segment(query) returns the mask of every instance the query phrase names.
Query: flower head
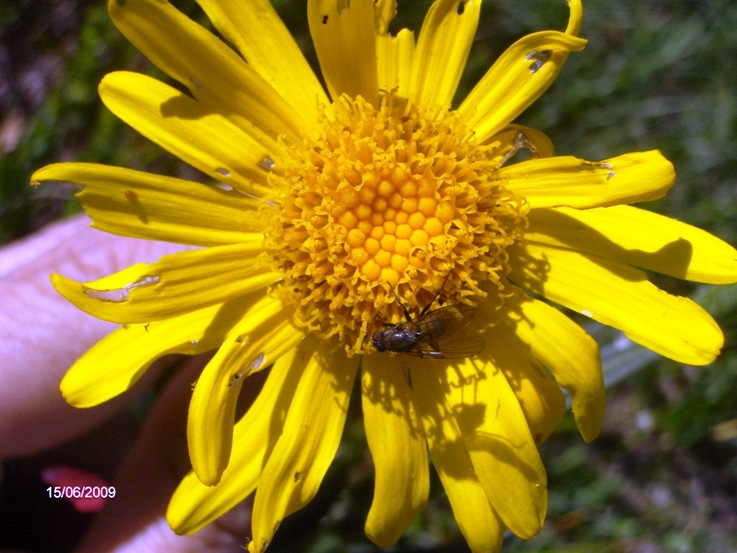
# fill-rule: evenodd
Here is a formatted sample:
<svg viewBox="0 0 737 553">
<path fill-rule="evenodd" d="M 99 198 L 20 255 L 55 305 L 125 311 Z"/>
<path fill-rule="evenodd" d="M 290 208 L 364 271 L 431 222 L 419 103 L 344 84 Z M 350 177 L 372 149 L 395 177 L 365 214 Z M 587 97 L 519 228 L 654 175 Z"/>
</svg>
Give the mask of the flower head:
<svg viewBox="0 0 737 553">
<path fill-rule="evenodd" d="M 256 490 L 250 551 L 264 551 L 282 519 L 311 501 L 339 445 L 352 387 L 359 372 L 365 430 L 375 467 L 375 494 L 366 524 L 367 536 L 383 547 L 395 542 L 428 500 L 428 448 L 463 535 L 474 551 L 497 550 L 505 527 L 527 539 L 540 531 L 546 512 L 546 477 L 537 449 L 561 419 L 568 390 L 579 431 L 588 442 L 599 433 L 605 401 L 597 343 L 549 301 L 614 327 L 652 350 L 685 363 L 707 364 L 719 353 L 723 336 L 710 316 L 690 300 L 666 294 L 648 281 L 647 270 L 699 282 L 724 283 L 737 281 L 737 251 L 703 231 L 628 205 L 662 196 L 674 182 L 673 166 L 656 151 L 627 154 L 596 162 L 554 154 L 544 134 L 511 122 L 551 85 L 570 52 L 582 50 L 580 1 L 571 0 L 567 29 L 530 34 L 509 47 L 458 107 L 451 104 L 476 30 L 481 0 L 436 0 L 416 38 L 411 31 L 387 32 L 397 7 L 392 0 L 307 0 L 309 24 L 327 91 L 322 86 L 267 0 L 200 0 L 201 7 L 232 48 L 161 0 L 111 0 L 109 6 L 114 23 L 145 55 L 181 85 L 179 89 L 138 73 L 108 74 L 99 87 L 102 100 L 120 118 L 212 179 L 214 186 L 125 169 L 77 163 L 51 165 L 34 173 L 33 181 L 70 181 L 82 187 L 77 196 L 97 227 L 109 232 L 199 246 L 84 284 L 54 275 L 56 289 L 83 310 L 123 326 L 96 345 L 69 370 L 61 388 L 71 405 L 93 406 L 127 390 L 157 357 L 173 352 L 193 354 L 217 350 L 195 385 L 187 423 L 192 469 L 175 494 L 167 516 L 177 532 L 195 532 Z M 234 423 L 237 397 L 245 378 L 269 368 L 264 388 L 244 416 Z M 383 343 L 387 327 L 404 332 L 390 348 Z M 471 339 L 478 349 L 462 348 Z"/>
</svg>

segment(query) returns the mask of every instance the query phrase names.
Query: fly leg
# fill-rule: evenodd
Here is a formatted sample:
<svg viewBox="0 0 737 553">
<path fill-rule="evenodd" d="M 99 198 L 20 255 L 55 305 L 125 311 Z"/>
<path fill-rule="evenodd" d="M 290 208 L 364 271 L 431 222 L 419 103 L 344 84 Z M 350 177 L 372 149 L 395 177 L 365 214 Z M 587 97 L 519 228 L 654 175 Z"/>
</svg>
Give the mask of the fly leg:
<svg viewBox="0 0 737 553">
<path fill-rule="evenodd" d="M 443 290 L 448 279 L 452 273 L 452 268 L 443 280 L 441 285 L 431 300 L 422 310 L 418 318 L 422 317 L 430 308 Z M 405 312 L 406 314 L 406 309 Z"/>
<path fill-rule="evenodd" d="M 413 389 L 410 370 L 409 367 L 404 359 L 402 359 L 402 372 L 405 377 L 410 388 L 411 389 Z"/>
<path fill-rule="evenodd" d="M 445 286 L 448 279 L 452 273 L 452 269 L 446 276 L 443 280 L 442 284 L 435 294 L 431 300 L 421 311 L 418 318 L 420 318 L 428 311 L 440 294 Z M 401 307 L 408 322 L 412 321 L 408 310 L 396 293 L 393 287 L 389 286 L 397 302 Z"/>
<path fill-rule="evenodd" d="M 389 286 L 397 302 L 401 307 L 408 322 L 412 321 L 412 319 L 409 314 L 408 310 L 402 302 L 396 293 L 393 287 Z M 423 312 L 424 314 L 424 309 Z"/>
</svg>

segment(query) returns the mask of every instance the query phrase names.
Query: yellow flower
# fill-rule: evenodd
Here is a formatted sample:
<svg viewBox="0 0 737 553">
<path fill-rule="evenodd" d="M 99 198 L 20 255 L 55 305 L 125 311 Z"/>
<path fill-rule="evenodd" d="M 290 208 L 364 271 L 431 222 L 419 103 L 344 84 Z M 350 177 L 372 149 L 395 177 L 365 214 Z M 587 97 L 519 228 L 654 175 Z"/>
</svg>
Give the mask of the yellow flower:
<svg viewBox="0 0 737 553">
<path fill-rule="evenodd" d="M 282 519 L 311 501 L 338 447 L 354 382 L 359 371 L 365 431 L 375 467 L 375 493 L 364 530 L 381 547 L 395 542 L 426 503 L 429 489 L 428 449 L 463 535 L 474 552 L 498 550 L 505 528 L 526 539 L 540 532 L 547 508 L 546 476 L 536 447 L 554 430 L 566 407 L 561 387 L 571 394 L 574 417 L 586 442 L 598 435 L 606 399 L 595 341 L 547 300 L 619 329 L 636 342 L 682 363 L 707 364 L 717 356 L 724 338 L 712 318 L 691 300 L 666 294 L 648 281 L 648 270 L 698 282 L 725 283 L 737 281 L 737 251 L 706 232 L 627 204 L 662 197 L 674 181 L 673 166 L 656 151 L 627 154 L 597 162 L 553 154 L 549 140 L 540 132 L 510 123 L 554 81 L 569 52 L 582 50 L 580 1 L 570 0 L 567 30 L 532 33 L 511 46 L 456 108 L 450 108 L 477 26 L 481 0 L 436 0 L 416 39 L 411 30 L 387 33 L 396 8 L 394 0 L 307 0 L 309 24 L 327 93 L 267 0 L 199 0 L 212 23 L 232 48 L 161 0 L 110 0 L 112 21 L 145 55 L 181 86 L 175 87 L 140 74 L 119 71 L 105 77 L 99 88 L 104 103 L 129 125 L 219 183 L 213 186 L 126 169 L 80 163 L 54 164 L 35 172 L 32 181 L 70 181 L 82 187 L 77 196 L 96 227 L 112 233 L 200 246 L 93 282 L 78 283 L 54 274 L 54 286 L 71 302 L 97 317 L 124 325 L 93 347 L 69 370 L 61 387 L 72 406 L 97 405 L 127 390 L 162 354 L 217 351 L 195 384 L 187 423 L 192 469 L 173 497 L 167 517 L 177 533 L 195 532 L 255 491 L 250 551 L 264 551 Z M 444 313 L 476 313 L 463 329 L 483 350 L 444 349 L 445 330 L 436 328 L 420 343 L 435 360 L 395 353 L 402 348 L 418 355 L 412 341 L 380 345 L 388 327 L 429 312 L 442 308 Z M 234 424 L 237 397 L 245 377 L 269 367 L 268 379 L 253 406 Z M 519 149 L 528 152 L 524 161 L 512 162 Z"/>
</svg>

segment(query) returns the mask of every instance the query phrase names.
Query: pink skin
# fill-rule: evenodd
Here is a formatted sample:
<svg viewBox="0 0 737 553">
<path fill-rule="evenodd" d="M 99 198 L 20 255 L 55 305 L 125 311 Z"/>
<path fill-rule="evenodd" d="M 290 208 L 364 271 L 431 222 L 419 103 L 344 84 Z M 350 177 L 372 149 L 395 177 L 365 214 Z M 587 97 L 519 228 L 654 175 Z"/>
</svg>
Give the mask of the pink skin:
<svg viewBox="0 0 737 553">
<path fill-rule="evenodd" d="M 116 327 L 81 312 L 61 297 L 51 286 L 48 274 L 55 273 L 83 281 L 96 279 L 141 261 L 154 261 L 164 254 L 182 250 L 183 246 L 118 237 L 89 228 L 87 217 L 80 216 L 49 226 L 32 236 L 11 244 L 0 250 L 0 429 L 0 459 L 37 454 L 68 442 L 92 430 L 126 407 L 151 381 L 150 377 L 122 396 L 96 408 L 76 409 L 66 404 L 59 391 L 59 383 L 66 370 L 85 350 Z M 170 495 L 189 467 L 186 446 L 186 414 L 192 383 L 206 361 L 206 357 L 197 357 L 184 362 L 149 414 L 134 444 L 119 466 L 113 484 L 118 492 L 115 499 L 108 501 L 78 548 L 79 552 L 149 552 L 242 551 L 249 529 L 250 506 L 243 505 L 192 537 L 176 536 L 167 526 L 164 516 Z M 159 366 L 177 361 L 166 357 Z M 90 451 L 89 458 L 94 458 L 100 452 Z"/>
</svg>

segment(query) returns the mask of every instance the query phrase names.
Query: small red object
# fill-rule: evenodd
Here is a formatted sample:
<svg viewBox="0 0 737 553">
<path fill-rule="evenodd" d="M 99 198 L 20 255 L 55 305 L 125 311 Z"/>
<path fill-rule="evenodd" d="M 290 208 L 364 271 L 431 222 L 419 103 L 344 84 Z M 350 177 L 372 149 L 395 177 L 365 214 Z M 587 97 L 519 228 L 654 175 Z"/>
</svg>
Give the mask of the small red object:
<svg viewBox="0 0 737 553">
<path fill-rule="evenodd" d="M 42 470 L 41 477 L 45 483 L 62 490 L 62 497 L 71 503 L 74 509 L 81 513 L 92 513 L 101 511 L 109 497 L 107 493 L 100 494 L 100 490 L 108 490 L 112 487 L 109 482 L 100 476 L 88 471 L 64 465 L 55 465 Z"/>
</svg>

